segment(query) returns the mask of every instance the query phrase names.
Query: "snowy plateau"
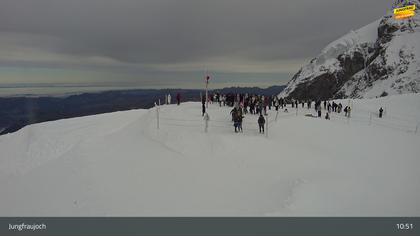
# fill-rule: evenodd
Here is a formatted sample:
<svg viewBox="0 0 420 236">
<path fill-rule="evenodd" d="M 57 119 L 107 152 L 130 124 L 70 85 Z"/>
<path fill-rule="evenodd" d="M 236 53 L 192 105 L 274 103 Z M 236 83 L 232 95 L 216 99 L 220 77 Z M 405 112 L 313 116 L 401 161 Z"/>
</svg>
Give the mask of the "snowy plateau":
<svg viewBox="0 0 420 236">
<path fill-rule="evenodd" d="M 420 130 L 420 94 L 406 94 L 373 99 L 337 100 L 345 105 L 350 104 L 353 108 L 350 119 L 339 113 L 331 113 L 331 120 L 306 116 L 315 113 L 313 109 L 288 107 L 288 112 L 271 110 L 268 114 L 268 135 L 260 134 L 257 129 L 257 116 L 248 114 L 244 119 L 244 133 L 234 133 L 230 115 L 231 108 L 210 104 L 208 110 L 210 117 L 208 132 L 204 132 L 200 103 L 189 102 L 179 105 L 164 105 L 159 107 L 159 129 L 157 129 L 157 109 L 141 109 L 53 121 L 26 126 L 17 132 L 0 136 L 0 216 L 420 216 Z M 385 109 L 383 119 L 378 117 L 379 106 Z"/>
</svg>

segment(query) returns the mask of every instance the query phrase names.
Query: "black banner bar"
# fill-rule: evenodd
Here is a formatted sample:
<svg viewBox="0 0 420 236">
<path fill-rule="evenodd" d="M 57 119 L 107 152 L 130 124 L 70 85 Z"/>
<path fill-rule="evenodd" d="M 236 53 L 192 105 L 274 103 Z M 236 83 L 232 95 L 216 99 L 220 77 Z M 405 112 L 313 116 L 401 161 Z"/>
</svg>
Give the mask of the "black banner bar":
<svg viewBox="0 0 420 236">
<path fill-rule="evenodd" d="M 63 236 L 98 235 L 103 236 L 112 235 L 125 236 L 129 235 L 166 236 L 178 235 L 185 236 L 271 236 L 319 235 L 356 236 L 365 235 L 374 236 L 403 235 L 420 235 L 420 217 L 360 217 L 341 217 L 337 218 L 329 217 L 240 217 L 153 217 L 63 217 L 57 218 L 53 217 L 1 217 L 0 222 L 0 236 L 17 235 L 46 235 Z"/>
</svg>

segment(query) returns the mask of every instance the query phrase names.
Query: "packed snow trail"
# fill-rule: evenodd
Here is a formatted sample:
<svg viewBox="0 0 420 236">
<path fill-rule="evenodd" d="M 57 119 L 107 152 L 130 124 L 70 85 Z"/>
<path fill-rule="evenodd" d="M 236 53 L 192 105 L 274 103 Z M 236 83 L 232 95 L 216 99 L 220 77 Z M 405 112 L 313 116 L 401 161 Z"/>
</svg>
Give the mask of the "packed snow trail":
<svg viewBox="0 0 420 236">
<path fill-rule="evenodd" d="M 420 132 L 415 133 L 415 126 L 420 120 L 420 94 L 413 94 L 368 100 L 354 100 L 351 120 L 343 118 L 343 114 L 332 114 L 331 121 L 303 116 L 314 111 L 299 107 L 297 116 L 294 109 L 288 107 L 289 113 L 280 112 L 276 122 L 274 110 L 269 111 L 269 137 L 258 133 L 257 115 L 245 115 L 243 133 L 234 133 L 230 113 L 231 107 L 219 107 L 217 103 L 209 105 L 209 131 L 205 133 L 200 103 L 186 103 L 159 107 L 160 127 L 156 129 L 156 109 L 127 111 L 41 123 L 25 127 L 16 133 L 0 136 L 0 216 L 355 216 L 420 216 L 419 156 L 420 150 Z M 375 118 L 369 124 L 370 114 L 375 114 L 380 106 L 386 107 L 386 113 L 383 119 Z"/>
</svg>

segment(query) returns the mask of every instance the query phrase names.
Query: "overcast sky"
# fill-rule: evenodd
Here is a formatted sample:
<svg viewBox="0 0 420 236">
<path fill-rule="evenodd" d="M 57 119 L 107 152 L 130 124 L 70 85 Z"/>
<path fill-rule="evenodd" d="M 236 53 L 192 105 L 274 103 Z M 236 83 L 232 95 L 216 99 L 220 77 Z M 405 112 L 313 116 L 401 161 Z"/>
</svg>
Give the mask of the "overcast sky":
<svg viewBox="0 0 420 236">
<path fill-rule="evenodd" d="M 286 83 L 301 66 L 319 53 L 324 46 L 353 29 L 359 28 L 379 18 L 390 9 L 392 0 L 294 0 L 288 1 L 274 0 L 58 0 L 0 0 L 0 84 L 19 83 L 133 83 L 147 87 L 201 87 L 204 70 L 208 70 L 212 77 L 212 81 L 215 87 L 234 85 L 254 85 L 263 86 Z"/>
</svg>

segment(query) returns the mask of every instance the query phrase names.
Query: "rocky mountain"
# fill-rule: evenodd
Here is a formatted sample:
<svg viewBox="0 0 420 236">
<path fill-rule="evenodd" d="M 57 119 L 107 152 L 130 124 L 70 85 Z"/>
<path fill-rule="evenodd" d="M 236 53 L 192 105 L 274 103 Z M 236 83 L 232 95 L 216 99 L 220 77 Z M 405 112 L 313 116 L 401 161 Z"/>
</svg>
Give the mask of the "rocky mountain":
<svg viewBox="0 0 420 236">
<path fill-rule="evenodd" d="M 416 4 L 415 16 L 405 19 L 396 20 L 391 10 L 381 18 L 357 30 L 351 32 L 326 46 L 317 57 L 313 59 L 299 70 L 288 83 L 286 88 L 279 96 L 301 99 L 355 98 L 368 98 L 384 96 L 393 94 L 416 93 L 420 92 L 420 10 L 420 0 L 414 0 L 402 1 L 398 0 L 393 3 L 392 8 Z"/>
</svg>

